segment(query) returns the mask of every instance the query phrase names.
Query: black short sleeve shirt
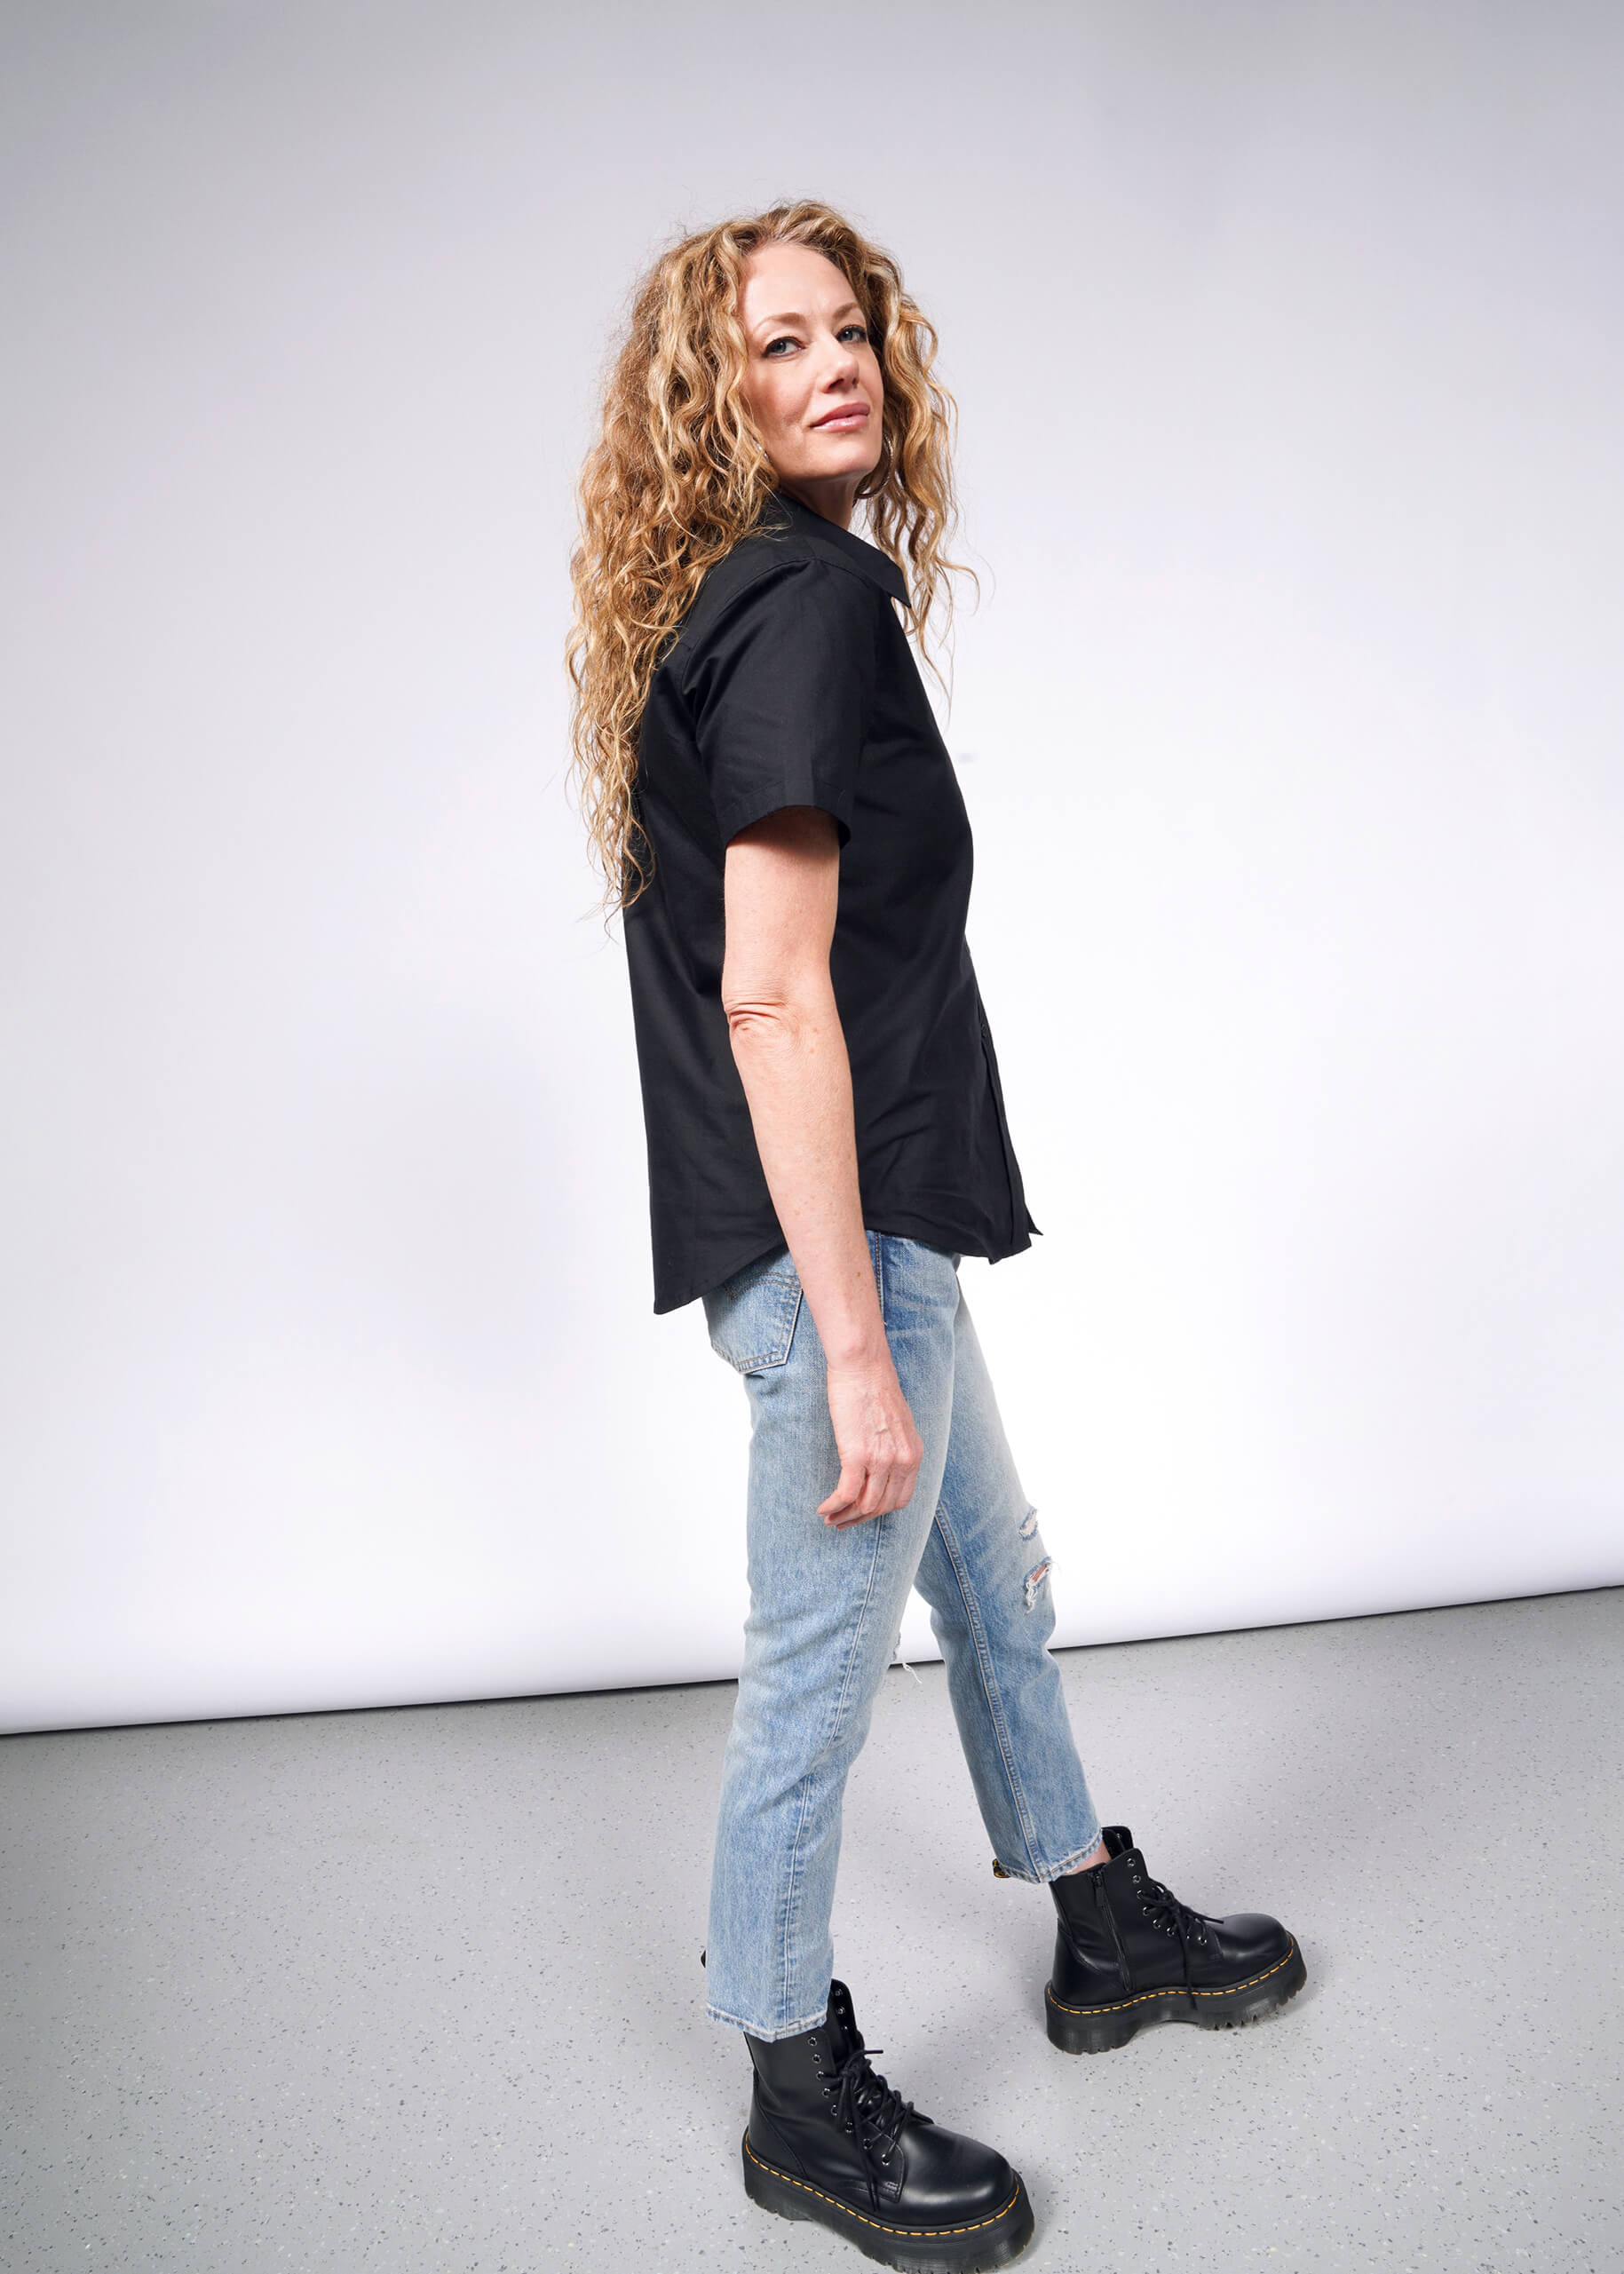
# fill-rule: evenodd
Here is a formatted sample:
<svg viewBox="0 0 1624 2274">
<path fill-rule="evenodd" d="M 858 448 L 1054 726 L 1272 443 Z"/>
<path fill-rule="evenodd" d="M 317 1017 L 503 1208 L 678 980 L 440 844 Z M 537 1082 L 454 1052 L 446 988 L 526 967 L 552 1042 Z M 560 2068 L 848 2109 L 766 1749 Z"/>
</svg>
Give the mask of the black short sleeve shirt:
<svg viewBox="0 0 1624 2274">
<path fill-rule="evenodd" d="M 709 574 L 654 677 L 641 726 L 632 814 L 653 854 L 653 881 L 625 910 L 625 937 L 646 1136 L 655 1313 L 678 1309 L 785 1240 L 769 1194 L 721 1001 L 725 847 L 746 825 L 785 806 L 816 805 L 835 818 L 840 845 L 839 897 L 829 970 L 851 1062 L 863 1224 L 994 1262 L 1027 1248 L 1035 1232 L 1007 1128 L 997 1063 L 964 932 L 974 860 L 969 817 L 894 601 L 907 597 L 900 572 L 883 552 L 783 495 Z"/>
</svg>

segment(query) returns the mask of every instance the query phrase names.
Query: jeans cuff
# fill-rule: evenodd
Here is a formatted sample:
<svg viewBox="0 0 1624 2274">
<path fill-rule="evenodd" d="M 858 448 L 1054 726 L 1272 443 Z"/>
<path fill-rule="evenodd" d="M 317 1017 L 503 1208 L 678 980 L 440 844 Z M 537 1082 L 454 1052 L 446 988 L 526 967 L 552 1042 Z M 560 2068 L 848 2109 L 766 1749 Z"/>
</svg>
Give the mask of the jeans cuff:
<svg viewBox="0 0 1624 2274">
<path fill-rule="evenodd" d="M 1076 1869 L 1099 1844 L 1101 1834 L 1100 1828 L 1097 1824 L 1090 1836 L 1066 1856 L 1051 1865 L 1032 1867 L 1012 1865 L 1001 1857 L 995 1859 L 1002 1875 L 1031 1884 L 1047 1884 Z"/>
<path fill-rule="evenodd" d="M 741 2018 L 708 2002 L 705 2009 L 709 2018 L 743 2032 L 763 2042 L 780 2041 L 821 2027 L 828 2017 L 827 1996 L 824 2005 L 813 2014 L 794 2024 L 764 2027 Z"/>
</svg>

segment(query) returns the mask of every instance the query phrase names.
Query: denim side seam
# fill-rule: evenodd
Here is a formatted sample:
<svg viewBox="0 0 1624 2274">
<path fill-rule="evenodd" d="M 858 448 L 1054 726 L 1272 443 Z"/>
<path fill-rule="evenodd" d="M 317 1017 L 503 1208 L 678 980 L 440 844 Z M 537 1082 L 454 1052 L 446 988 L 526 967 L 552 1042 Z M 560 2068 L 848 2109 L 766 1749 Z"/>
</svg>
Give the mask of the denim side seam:
<svg viewBox="0 0 1624 2274">
<path fill-rule="evenodd" d="M 875 1273 L 883 1332 L 887 1323 L 885 1256 L 887 1240 L 891 1235 L 875 1232 L 869 1235 L 874 1243 L 871 1255 Z"/>
<path fill-rule="evenodd" d="M 776 2003 L 780 2011 L 788 1997 L 799 1906 L 801 1876 L 801 1843 L 811 1810 L 816 1779 L 810 1771 L 802 1781 L 800 1810 L 790 1843 L 783 1896 L 780 1983 Z"/>
<path fill-rule="evenodd" d="M 861 1644 L 869 1623 L 879 1565 L 885 1537 L 881 1519 L 874 1519 L 868 1572 L 862 1603 L 854 1625 L 823 1748 L 827 1755 L 837 1747 L 861 1654 Z M 810 1771 L 804 1782 L 802 1808 L 791 1844 L 785 1900 L 783 1940 L 780 1948 L 780 2004 L 787 2000 L 790 1985 L 802 1877 L 801 1844 L 811 1807 L 816 1775 Z M 826 2017 L 820 2014 L 815 2027 Z"/>
</svg>

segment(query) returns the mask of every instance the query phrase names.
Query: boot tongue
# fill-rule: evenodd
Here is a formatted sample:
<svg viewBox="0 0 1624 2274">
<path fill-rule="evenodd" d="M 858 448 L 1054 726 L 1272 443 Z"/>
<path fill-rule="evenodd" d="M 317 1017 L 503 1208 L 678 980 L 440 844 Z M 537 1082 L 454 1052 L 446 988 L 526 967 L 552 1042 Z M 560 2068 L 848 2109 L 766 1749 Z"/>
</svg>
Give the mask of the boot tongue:
<svg viewBox="0 0 1624 2274">
<path fill-rule="evenodd" d="M 855 2046 L 857 2034 L 851 1993 L 844 1983 L 835 1979 L 831 1985 L 825 2024 L 828 2033 L 833 2063 L 837 2067 L 849 2057 Z"/>
</svg>

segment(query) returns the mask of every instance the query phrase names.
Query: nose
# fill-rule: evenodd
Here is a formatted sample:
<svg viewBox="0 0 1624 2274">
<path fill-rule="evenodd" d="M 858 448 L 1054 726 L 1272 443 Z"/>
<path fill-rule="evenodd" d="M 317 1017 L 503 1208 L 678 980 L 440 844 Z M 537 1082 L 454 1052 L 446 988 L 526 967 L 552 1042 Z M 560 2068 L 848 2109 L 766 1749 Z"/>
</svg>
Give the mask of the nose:
<svg viewBox="0 0 1624 2274">
<path fill-rule="evenodd" d="M 855 347 L 835 336 L 830 342 L 830 351 L 826 364 L 826 376 L 829 381 L 843 383 L 854 379 L 859 368 L 859 361 Z"/>
</svg>

